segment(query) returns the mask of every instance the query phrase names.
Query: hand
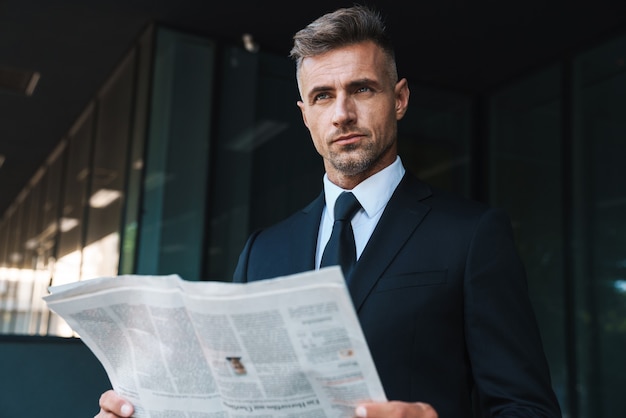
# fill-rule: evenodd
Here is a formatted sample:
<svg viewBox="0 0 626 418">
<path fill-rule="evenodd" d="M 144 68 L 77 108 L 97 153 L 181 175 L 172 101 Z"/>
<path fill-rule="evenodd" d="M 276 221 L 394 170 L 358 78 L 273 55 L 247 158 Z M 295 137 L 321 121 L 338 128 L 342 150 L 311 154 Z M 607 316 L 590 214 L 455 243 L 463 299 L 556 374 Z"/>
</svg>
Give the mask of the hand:
<svg viewBox="0 0 626 418">
<path fill-rule="evenodd" d="M 356 416 L 360 418 L 438 418 L 437 412 L 428 404 L 420 402 L 415 403 L 411 403 L 396 401 L 389 401 L 391 402 L 369 403 L 365 403 L 358 406 L 355 411 Z"/>
<path fill-rule="evenodd" d="M 438 414 L 430 405 L 420 402 L 414 403 L 410 403 L 395 401 L 380 403 L 370 403 L 362 404 L 357 407 L 355 412 L 357 417 L 362 418 L 438 418 Z M 100 413 L 93 418 L 101 418 L 130 417 L 134 411 L 132 405 L 112 390 L 110 390 L 102 394 L 99 404 L 101 408 Z"/>
<path fill-rule="evenodd" d="M 112 390 L 109 390 L 101 395 L 99 402 L 100 412 L 93 418 L 122 418 L 129 417 L 134 413 L 134 409 L 130 403 Z"/>
</svg>

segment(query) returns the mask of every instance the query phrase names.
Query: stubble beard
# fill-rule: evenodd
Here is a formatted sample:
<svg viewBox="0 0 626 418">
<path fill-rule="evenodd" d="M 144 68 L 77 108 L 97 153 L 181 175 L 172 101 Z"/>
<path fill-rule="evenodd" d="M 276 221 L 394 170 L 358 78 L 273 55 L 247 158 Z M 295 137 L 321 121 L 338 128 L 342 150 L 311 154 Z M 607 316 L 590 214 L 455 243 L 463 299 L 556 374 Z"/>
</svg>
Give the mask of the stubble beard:
<svg viewBox="0 0 626 418">
<path fill-rule="evenodd" d="M 378 154 L 373 143 L 367 143 L 365 144 L 353 144 L 344 146 L 340 153 L 330 153 L 330 161 L 335 169 L 345 176 L 355 176 L 363 173 L 375 165 L 382 155 L 385 150 Z"/>
</svg>

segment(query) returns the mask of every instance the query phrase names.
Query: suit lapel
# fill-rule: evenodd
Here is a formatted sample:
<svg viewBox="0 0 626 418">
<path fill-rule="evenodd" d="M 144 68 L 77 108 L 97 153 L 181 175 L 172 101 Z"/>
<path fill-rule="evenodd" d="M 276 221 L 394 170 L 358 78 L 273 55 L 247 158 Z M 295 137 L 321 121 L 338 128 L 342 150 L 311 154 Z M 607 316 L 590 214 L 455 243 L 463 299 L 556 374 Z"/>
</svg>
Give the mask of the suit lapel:
<svg viewBox="0 0 626 418">
<path fill-rule="evenodd" d="M 300 217 L 296 221 L 291 223 L 290 235 L 291 255 L 292 271 L 309 271 L 315 269 L 315 259 L 318 235 L 321 220 L 321 216 L 325 203 L 323 191 L 318 197 L 300 212 Z"/>
<path fill-rule="evenodd" d="M 350 292 L 357 312 L 386 269 L 416 229 L 431 208 L 420 201 L 431 195 L 430 188 L 411 175 L 406 173 L 390 200 L 382 216 L 351 275 Z"/>
</svg>

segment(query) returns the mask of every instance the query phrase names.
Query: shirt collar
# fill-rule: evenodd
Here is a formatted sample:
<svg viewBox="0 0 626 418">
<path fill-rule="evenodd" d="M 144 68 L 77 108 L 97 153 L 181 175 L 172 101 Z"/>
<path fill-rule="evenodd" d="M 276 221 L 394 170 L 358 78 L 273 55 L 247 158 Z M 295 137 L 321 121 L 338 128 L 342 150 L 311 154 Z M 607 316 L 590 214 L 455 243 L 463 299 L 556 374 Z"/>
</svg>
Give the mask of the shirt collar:
<svg viewBox="0 0 626 418">
<path fill-rule="evenodd" d="M 397 156 L 395 162 L 357 185 L 353 190 L 346 190 L 339 187 L 329 180 L 326 173 L 323 178 L 325 199 L 328 213 L 332 216 L 334 212 L 334 204 L 340 193 L 344 191 L 351 191 L 360 203 L 368 217 L 373 217 L 384 208 L 404 175 L 405 170 L 399 156 Z"/>
</svg>

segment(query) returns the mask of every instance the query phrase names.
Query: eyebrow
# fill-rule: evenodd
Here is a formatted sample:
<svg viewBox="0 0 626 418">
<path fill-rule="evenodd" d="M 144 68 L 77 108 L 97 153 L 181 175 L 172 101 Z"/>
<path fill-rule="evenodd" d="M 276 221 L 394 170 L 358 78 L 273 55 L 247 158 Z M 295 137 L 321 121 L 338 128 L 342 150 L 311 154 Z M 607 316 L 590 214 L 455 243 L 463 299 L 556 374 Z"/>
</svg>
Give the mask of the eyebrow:
<svg viewBox="0 0 626 418">
<path fill-rule="evenodd" d="M 365 85 L 369 86 L 373 86 L 377 88 L 380 88 L 380 83 L 376 80 L 375 80 L 368 78 L 361 78 L 363 79 L 358 79 L 348 83 L 348 87 L 352 88 L 356 87 L 360 87 Z"/>
<path fill-rule="evenodd" d="M 381 89 L 381 84 L 377 81 L 370 78 L 363 78 L 357 79 L 352 81 L 347 84 L 347 89 L 353 89 L 357 87 L 368 86 L 373 86 L 378 89 Z M 335 88 L 330 86 L 323 85 L 319 86 L 315 86 L 308 92 L 307 97 L 313 96 L 317 93 L 331 91 L 335 90 Z"/>
</svg>

